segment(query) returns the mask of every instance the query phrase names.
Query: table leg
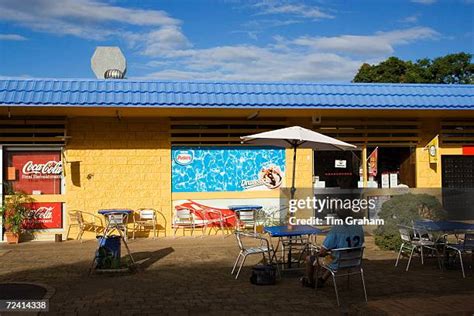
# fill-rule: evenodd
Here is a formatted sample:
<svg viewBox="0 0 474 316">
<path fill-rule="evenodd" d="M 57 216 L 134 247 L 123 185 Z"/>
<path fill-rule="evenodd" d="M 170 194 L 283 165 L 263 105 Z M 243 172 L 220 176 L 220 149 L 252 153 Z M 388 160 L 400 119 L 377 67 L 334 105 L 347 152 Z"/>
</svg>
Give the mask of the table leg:
<svg viewBox="0 0 474 316">
<path fill-rule="evenodd" d="M 276 256 L 276 254 L 280 246 L 280 239 L 279 237 L 276 248 L 273 248 L 273 243 L 272 246 L 273 250 L 273 254 L 271 258 L 271 261 L 272 263 L 274 259 L 277 264 L 278 264 Z M 271 238 L 270 241 L 271 243 Z"/>
<path fill-rule="evenodd" d="M 104 230 L 104 237 L 108 235 L 110 232 L 110 222 L 108 221 L 105 229 Z"/>
<path fill-rule="evenodd" d="M 120 231 L 120 227 L 117 227 L 118 233 L 119 231 L 120 236 L 123 241 L 123 243 L 127 251 L 129 257 L 130 257 L 132 264 L 135 264 L 135 262 L 128 246 L 126 239 L 125 240 L 126 234 L 124 237 L 124 233 L 121 229 Z"/>
</svg>

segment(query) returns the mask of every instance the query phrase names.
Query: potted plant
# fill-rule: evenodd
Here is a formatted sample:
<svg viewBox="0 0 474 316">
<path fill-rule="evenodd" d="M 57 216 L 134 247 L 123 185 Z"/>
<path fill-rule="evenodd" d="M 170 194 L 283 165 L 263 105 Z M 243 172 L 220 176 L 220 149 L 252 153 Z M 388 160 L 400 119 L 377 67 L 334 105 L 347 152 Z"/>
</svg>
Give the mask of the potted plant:
<svg viewBox="0 0 474 316">
<path fill-rule="evenodd" d="M 25 220 L 28 216 L 31 209 L 31 204 L 35 200 L 22 192 L 16 192 L 12 195 L 10 195 L 5 198 L 3 207 L 1 208 L 0 213 L 4 218 L 5 235 L 8 243 L 12 244 L 13 243 L 15 244 L 19 242 L 20 236 L 24 229 L 23 224 Z"/>
</svg>

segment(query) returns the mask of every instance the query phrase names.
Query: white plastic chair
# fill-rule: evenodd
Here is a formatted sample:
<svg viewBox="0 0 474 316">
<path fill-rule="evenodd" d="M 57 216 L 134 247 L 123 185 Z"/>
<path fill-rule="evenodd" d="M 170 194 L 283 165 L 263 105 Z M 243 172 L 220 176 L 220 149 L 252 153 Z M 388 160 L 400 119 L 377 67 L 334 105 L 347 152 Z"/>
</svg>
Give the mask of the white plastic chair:
<svg viewBox="0 0 474 316">
<path fill-rule="evenodd" d="M 268 255 L 268 261 L 270 264 L 272 261 L 272 254 L 274 251 L 267 239 L 257 234 L 248 233 L 237 231 L 235 233 L 238 244 L 240 251 L 237 257 L 230 275 L 233 275 L 238 265 L 239 267 L 236 274 L 235 279 L 237 279 L 248 255 L 252 255 L 261 254 L 265 263 L 267 259 L 266 255 Z M 246 247 L 243 241 L 243 237 L 245 237 L 260 241 L 260 245 L 255 247 Z M 277 271 L 279 275 L 278 265 Z"/>
<path fill-rule="evenodd" d="M 331 252 L 332 256 L 337 259 L 335 268 L 330 266 L 332 265 L 327 265 L 320 263 L 321 268 L 326 270 L 330 272 L 332 277 L 334 287 L 338 306 L 340 306 L 339 296 L 336 281 L 336 277 L 343 277 L 347 276 L 349 281 L 350 276 L 360 274 L 366 303 L 367 301 L 367 295 L 364 277 L 364 274 L 362 266 L 362 262 L 364 247 L 355 247 L 353 248 L 344 248 L 332 249 Z M 316 278 L 317 280 L 319 273 L 319 269 L 317 269 Z"/>
<path fill-rule="evenodd" d="M 153 231 L 153 238 L 154 240 L 157 236 L 156 232 L 157 230 L 157 223 L 156 210 L 154 209 L 148 208 L 145 208 L 137 210 L 138 220 L 134 220 L 134 225 L 133 234 L 132 238 L 135 239 L 135 234 L 137 230 L 144 229 L 148 227 L 152 227 Z"/>
</svg>

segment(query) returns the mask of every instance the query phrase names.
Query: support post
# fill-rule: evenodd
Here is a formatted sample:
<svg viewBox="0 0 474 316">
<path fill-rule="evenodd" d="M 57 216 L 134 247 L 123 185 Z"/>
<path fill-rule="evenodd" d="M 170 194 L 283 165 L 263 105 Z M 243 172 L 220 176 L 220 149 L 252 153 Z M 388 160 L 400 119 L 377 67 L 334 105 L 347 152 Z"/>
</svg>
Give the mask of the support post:
<svg viewBox="0 0 474 316">
<path fill-rule="evenodd" d="M 362 148 L 362 157 L 361 162 L 362 160 L 363 179 L 363 187 L 366 188 L 367 188 L 367 180 L 368 176 L 367 163 L 367 146 L 364 144 Z"/>
</svg>

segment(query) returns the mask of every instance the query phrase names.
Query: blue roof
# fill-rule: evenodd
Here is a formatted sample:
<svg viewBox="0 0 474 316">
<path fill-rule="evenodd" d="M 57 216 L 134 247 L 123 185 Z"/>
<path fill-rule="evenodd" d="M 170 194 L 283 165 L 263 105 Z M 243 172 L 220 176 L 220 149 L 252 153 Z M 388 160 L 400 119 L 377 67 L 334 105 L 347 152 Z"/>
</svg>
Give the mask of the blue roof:
<svg viewBox="0 0 474 316">
<path fill-rule="evenodd" d="M 449 110 L 474 109 L 474 85 L 393 84 L 351 84 L 289 83 L 204 82 L 200 81 L 166 81 L 118 80 L 57 79 L 0 79 L 0 105 L 17 106 L 66 106 L 89 107 L 179 107 L 202 108 L 253 108 L 342 109 L 398 109 Z"/>
</svg>

